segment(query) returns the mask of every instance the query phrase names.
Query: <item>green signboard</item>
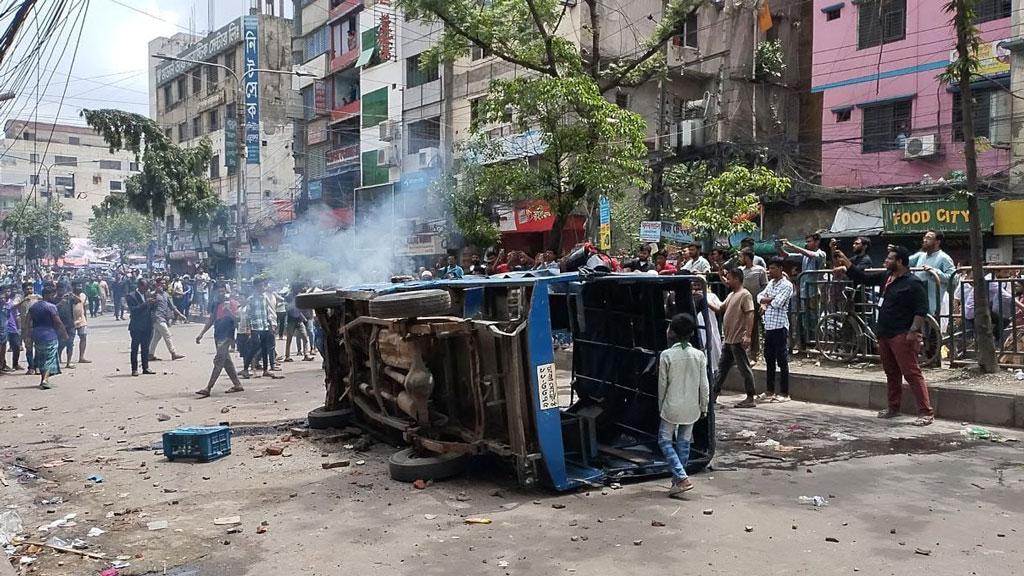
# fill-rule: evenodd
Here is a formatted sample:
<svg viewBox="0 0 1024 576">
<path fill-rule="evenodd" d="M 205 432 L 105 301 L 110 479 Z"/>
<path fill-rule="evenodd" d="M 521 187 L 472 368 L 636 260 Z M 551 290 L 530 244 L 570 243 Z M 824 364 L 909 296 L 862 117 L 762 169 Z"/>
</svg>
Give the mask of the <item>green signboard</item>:
<svg viewBox="0 0 1024 576">
<path fill-rule="evenodd" d="M 910 234 L 923 233 L 928 230 L 956 233 L 966 233 L 969 229 L 971 215 L 968 209 L 966 200 L 938 200 L 934 201 L 908 202 L 883 202 L 883 229 L 886 234 Z M 981 200 L 981 227 L 983 231 L 991 229 L 993 224 L 992 208 L 990 202 Z"/>
</svg>

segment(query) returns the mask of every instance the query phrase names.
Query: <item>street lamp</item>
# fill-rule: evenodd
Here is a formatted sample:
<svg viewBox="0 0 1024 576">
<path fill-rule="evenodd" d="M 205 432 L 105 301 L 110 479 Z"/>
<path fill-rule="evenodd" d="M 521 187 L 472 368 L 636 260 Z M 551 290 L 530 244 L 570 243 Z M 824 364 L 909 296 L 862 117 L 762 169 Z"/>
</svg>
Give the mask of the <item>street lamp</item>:
<svg viewBox="0 0 1024 576">
<path fill-rule="evenodd" d="M 154 53 L 151 57 L 164 61 L 175 61 L 216 67 L 226 70 L 234 80 L 238 97 L 236 105 L 237 125 L 236 131 L 237 135 L 239 155 L 238 178 L 236 197 L 236 205 L 239 211 L 237 219 L 236 239 L 240 245 L 244 237 L 248 219 L 247 198 L 246 166 L 244 152 L 246 150 L 244 136 L 244 86 L 238 74 L 230 67 L 218 63 Z M 280 70 L 255 68 L 247 71 L 242 75 L 254 73 L 266 73 L 305 77 L 320 78 L 317 74 L 302 70 Z"/>
</svg>

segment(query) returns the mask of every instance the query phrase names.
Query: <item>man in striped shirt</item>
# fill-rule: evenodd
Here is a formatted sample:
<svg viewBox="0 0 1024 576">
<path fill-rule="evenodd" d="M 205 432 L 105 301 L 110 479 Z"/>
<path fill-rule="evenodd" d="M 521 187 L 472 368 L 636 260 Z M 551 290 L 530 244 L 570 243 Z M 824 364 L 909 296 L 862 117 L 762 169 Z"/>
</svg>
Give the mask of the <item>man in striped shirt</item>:
<svg viewBox="0 0 1024 576">
<path fill-rule="evenodd" d="M 794 290 L 793 286 L 783 271 L 783 258 L 776 257 L 770 261 L 768 269 L 769 282 L 758 298 L 764 321 L 765 332 L 764 353 L 766 364 L 766 393 L 759 399 L 766 402 L 785 402 L 789 400 L 789 369 L 788 364 L 789 344 L 789 309 Z M 779 394 L 775 395 L 775 377 L 776 367 L 780 369 Z"/>
</svg>

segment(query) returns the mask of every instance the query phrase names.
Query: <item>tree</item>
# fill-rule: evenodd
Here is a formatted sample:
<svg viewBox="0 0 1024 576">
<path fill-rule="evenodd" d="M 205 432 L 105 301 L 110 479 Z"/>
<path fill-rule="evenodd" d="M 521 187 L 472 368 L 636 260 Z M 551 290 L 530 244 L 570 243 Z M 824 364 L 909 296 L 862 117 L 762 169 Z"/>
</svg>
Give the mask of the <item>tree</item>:
<svg viewBox="0 0 1024 576">
<path fill-rule="evenodd" d="M 992 321 L 990 313 L 989 292 L 984 271 L 983 240 L 979 215 L 981 214 L 977 188 L 977 153 L 976 148 L 972 89 L 971 85 L 980 67 L 978 49 L 981 42 L 978 30 L 975 26 L 975 0 L 951 0 L 945 7 L 945 12 L 953 14 L 951 23 L 956 31 L 957 41 L 956 45 L 957 59 L 949 64 L 941 79 L 946 82 L 957 82 L 961 92 L 962 114 L 962 129 L 964 137 L 964 156 L 966 168 L 965 191 L 970 214 L 969 227 L 970 262 L 975 304 L 975 329 L 977 334 L 992 334 Z M 978 365 L 984 373 L 996 373 L 998 366 L 994 341 L 989 337 L 976 338 Z"/>
<path fill-rule="evenodd" d="M 128 209 L 117 213 L 100 216 L 94 219 L 90 226 L 90 238 L 96 246 L 118 249 L 120 262 L 124 262 L 129 253 L 135 253 L 145 250 L 154 238 L 152 223 L 148 217 L 132 209 Z"/>
<path fill-rule="evenodd" d="M 14 247 L 15 253 L 24 255 L 26 261 L 37 260 L 46 257 L 56 259 L 64 256 L 71 246 L 70 235 L 63 223 L 63 208 L 59 201 L 54 200 L 41 206 L 34 205 L 27 201 L 21 202 L 0 224 L 0 229 L 7 235 L 9 244 Z"/>
<path fill-rule="evenodd" d="M 477 166 L 466 165 L 447 194 L 456 224 L 467 239 L 485 240 L 498 235 L 486 210 L 496 203 L 518 199 L 542 199 L 548 201 L 555 216 L 550 247 L 558 249 L 562 228 L 574 208 L 595 206 L 600 195 L 618 198 L 626 187 L 645 188 L 647 175 L 644 119 L 610 103 L 603 96 L 615 88 L 637 86 L 665 70 L 662 50 L 669 39 L 680 31 L 685 16 L 701 3 L 697 0 L 670 0 L 651 37 L 641 43 L 639 52 L 625 56 L 605 57 L 601 45 L 602 19 L 598 0 L 582 0 L 589 10 L 590 44 L 580 49 L 559 31 L 570 4 L 557 0 L 400 0 L 395 3 L 411 18 L 445 25 L 439 43 L 426 53 L 422 66 L 430 66 L 468 54 L 472 46 L 532 72 L 515 78 L 494 80 L 481 108 L 482 122 L 510 121 L 522 132 L 530 129 L 539 130 L 541 146 L 516 160 L 506 151 L 469 161 Z M 526 162 L 525 155 L 536 155 L 537 162 Z M 470 128 L 479 138 L 479 124 Z M 468 201 L 469 208 L 457 202 Z"/>
<path fill-rule="evenodd" d="M 757 225 L 748 217 L 758 211 L 760 202 L 780 198 L 788 192 L 791 186 L 790 179 L 780 176 L 765 166 L 748 167 L 740 165 L 732 165 L 724 171 L 708 179 L 700 187 L 699 176 L 707 174 L 706 169 L 693 166 L 677 171 L 675 182 L 688 182 L 700 189 L 676 189 L 675 194 L 691 193 L 690 202 L 674 205 L 675 217 L 694 229 L 714 237 L 741 232 L 752 232 Z"/>
<path fill-rule="evenodd" d="M 211 187 L 207 174 L 213 154 L 209 140 L 204 138 L 194 147 L 185 148 L 173 144 L 153 120 L 140 115 L 119 110 L 82 110 L 87 123 L 103 137 L 112 152 L 122 150 L 131 151 L 142 164 L 141 172 L 127 179 L 124 194 L 126 201 L 114 200 L 102 203 L 97 216 L 114 213 L 128 207 L 155 220 L 164 220 L 168 206 L 173 206 L 184 221 L 197 229 L 207 226 L 222 202 Z"/>
</svg>

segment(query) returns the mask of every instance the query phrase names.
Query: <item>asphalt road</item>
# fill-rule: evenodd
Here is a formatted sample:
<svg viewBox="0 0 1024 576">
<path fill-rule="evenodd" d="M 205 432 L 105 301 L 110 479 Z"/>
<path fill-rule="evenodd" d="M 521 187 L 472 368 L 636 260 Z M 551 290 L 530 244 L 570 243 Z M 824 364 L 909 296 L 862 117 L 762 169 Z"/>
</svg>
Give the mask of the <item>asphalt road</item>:
<svg viewBox="0 0 1024 576">
<path fill-rule="evenodd" d="M 1019 574 L 1024 563 L 1024 460 L 1021 443 L 971 440 L 960 435 L 961 422 L 940 422 L 925 430 L 912 427 L 909 420 L 879 421 L 869 412 L 794 402 L 719 413 L 719 441 L 715 469 L 694 477 L 696 488 L 685 501 L 669 500 L 665 480 L 566 494 L 518 489 L 496 470 L 478 465 L 466 477 L 417 489 L 388 479 L 385 459 L 395 448 L 378 444 L 358 454 L 327 434 L 281 441 L 289 426 L 322 401 L 323 385 L 318 363 L 287 363 L 284 380 L 247 380 L 245 393 L 225 396 L 226 381 L 205 401 L 192 393 L 207 380 L 213 343 L 194 344 L 198 324 L 172 328 L 185 360 L 156 363 L 157 376 L 129 377 L 127 329 L 106 316 L 91 325 L 89 351 L 94 363 L 80 366 L 56 380 L 53 391 L 37 390 L 35 377 L 0 376 L 0 457 L 8 486 L 0 486 L 0 511 L 17 510 L 31 540 L 82 538 L 104 561 L 41 550 L 26 568 L 45 575 L 97 574 L 118 556 L 131 565 L 119 573 L 187 576 L 297 574 L 332 575 L 354 570 L 361 574 L 631 574 L 641 572 L 688 574 Z M 181 425 L 215 424 L 226 420 L 235 427 L 232 455 L 210 464 L 169 462 L 149 449 L 165 431 Z M 242 532 L 230 534 L 213 519 L 240 515 Z M 73 525 L 40 532 L 38 527 L 73 513 Z M 801 504 L 799 496 L 823 496 L 828 506 Z M 345 458 L 353 465 L 324 471 L 320 464 Z M 262 456 L 271 443 L 285 446 L 284 456 Z M 466 516 L 489 518 L 491 525 L 466 525 Z M 993 430 L 1002 437 L 1024 438 L 1024 431 Z M 167 529 L 148 530 L 150 522 L 167 521 Z M 770 438 L 781 444 L 774 449 L 756 445 Z M 29 548 L 23 544 L 13 558 L 16 565 Z M 107 531 L 98 537 L 86 536 L 93 526 Z M 93 473 L 105 477 L 100 485 L 86 480 Z"/>
</svg>

